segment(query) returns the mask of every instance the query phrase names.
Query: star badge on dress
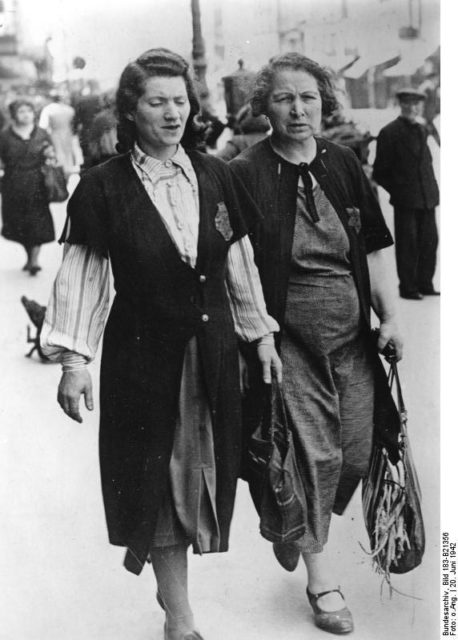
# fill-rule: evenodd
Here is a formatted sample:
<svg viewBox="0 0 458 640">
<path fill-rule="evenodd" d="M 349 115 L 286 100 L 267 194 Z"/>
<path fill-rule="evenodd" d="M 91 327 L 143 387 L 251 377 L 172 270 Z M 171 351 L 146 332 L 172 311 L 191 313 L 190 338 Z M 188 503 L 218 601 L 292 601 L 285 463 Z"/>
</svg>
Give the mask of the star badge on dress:
<svg viewBox="0 0 458 640">
<path fill-rule="evenodd" d="M 221 234 L 225 241 L 230 241 L 233 235 L 233 230 L 231 226 L 230 221 L 229 214 L 226 206 L 224 202 L 219 202 L 217 205 L 217 213 L 215 217 L 215 226 L 218 232 Z"/>
<path fill-rule="evenodd" d="M 348 216 L 348 222 L 349 226 L 354 228 L 357 234 L 361 229 L 361 221 L 360 210 L 356 207 L 347 207 L 346 212 Z"/>
</svg>

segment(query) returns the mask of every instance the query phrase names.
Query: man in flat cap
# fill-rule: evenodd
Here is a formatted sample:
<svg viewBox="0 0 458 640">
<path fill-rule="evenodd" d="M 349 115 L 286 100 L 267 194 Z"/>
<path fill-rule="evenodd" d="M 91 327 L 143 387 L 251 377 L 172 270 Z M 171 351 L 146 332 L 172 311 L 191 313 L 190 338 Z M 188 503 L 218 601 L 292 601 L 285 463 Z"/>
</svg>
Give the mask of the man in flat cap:
<svg viewBox="0 0 458 640">
<path fill-rule="evenodd" d="M 421 120 L 421 115 L 425 94 L 415 88 L 406 88 L 396 92 L 401 111 L 400 116 L 381 129 L 377 139 L 377 147 L 373 170 L 373 177 L 390 195 L 390 202 L 394 209 L 395 242 L 396 258 L 400 296 L 412 300 L 421 300 L 424 295 L 440 295 L 433 287 L 433 277 L 435 272 L 438 237 L 435 215 L 435 208 L 439 202 L 439 191 L 433 169 L 431 153 L 427 143 L 428 132 Z"/>
</svg>

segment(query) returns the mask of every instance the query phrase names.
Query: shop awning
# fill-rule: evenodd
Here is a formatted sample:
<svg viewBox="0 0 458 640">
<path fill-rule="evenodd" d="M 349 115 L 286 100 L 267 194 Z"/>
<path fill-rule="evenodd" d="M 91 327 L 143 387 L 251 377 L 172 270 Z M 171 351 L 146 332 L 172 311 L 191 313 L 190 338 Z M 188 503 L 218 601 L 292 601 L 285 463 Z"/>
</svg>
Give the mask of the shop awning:
<svg viewBox="0 0 458 640">
<path fill-rule="evenodd" d="M 359 56 L 351 55 L 334 55 L 334 56 L 322 53 L 321 54 L 314 51 L 312 57 L 320 64 L 330 68 L 336 72 L 341 73 L 353 65 L 359 58 Z"/>
<path fill-rule="evenodd" d="M 385 69 L 383 73 L 387 77 L 391 77 L 412 76 L 422 67 L 427 59 L 438 55 L 438 49 L 437 45 L 433 45 L 420 41 L 410 43 L 402 49 L 400 61 L 397 64 L 389 68 Z"/>
<path fill-rule="evenodd" d="M 382 54 L 377 56 L 362 56 L 355 61 L 355 63 L 345 70 L 343 74 L 345 78 L 352 79 L 360 79 L 369 69 L 380 66 L 389 67 L 396 64 L 400 60 L 399 52 L 392 51 L 386 54 Z"/>
</svg>

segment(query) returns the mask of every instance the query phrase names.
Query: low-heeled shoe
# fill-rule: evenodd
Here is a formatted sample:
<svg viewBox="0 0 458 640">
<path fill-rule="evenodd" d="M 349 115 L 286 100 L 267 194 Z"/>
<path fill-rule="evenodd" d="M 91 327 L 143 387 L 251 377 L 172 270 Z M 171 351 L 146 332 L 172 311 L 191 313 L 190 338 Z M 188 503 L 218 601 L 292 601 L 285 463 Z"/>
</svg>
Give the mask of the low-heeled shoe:
<svg viewBox="0 0 458 640">
<path fill-rule="evenodd" d="M 332 592 L 338 592 L 345 602 L 345 599 L 339 588 L 326 591 L 315 594 L 311 593 L 307 587 L 307 595 L 314 614 L 315 625 L 321 629 L 331 633 L 340 635 L 352 632 L 354 629 L 353 617 L 349 609 L 345 606 L 341 609 L 334 611 L 325 611 L 318 605 L 318 599 Z"/>
<path fill-rule="evenodd" d="M 300 555 L 300 551 L 298 547 L 295 543 L 273 543 L 273 550 L 276 558 L 279 563 L 286 571 L 293 572 L 296 568 L 298 564 Z"/>
</svg>

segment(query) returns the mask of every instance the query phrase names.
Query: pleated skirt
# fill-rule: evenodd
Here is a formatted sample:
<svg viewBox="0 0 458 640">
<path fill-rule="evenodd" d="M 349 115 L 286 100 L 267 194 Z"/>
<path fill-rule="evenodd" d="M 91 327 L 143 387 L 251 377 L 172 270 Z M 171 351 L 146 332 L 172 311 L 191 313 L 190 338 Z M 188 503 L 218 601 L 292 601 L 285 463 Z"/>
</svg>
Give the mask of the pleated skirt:
<svg viewBox="0 0 458 640">
<path fill-rule="evenodd" d="M 216 512 L 216 472 L 211 415 L 204 385 L 202 367 L 199 356 L 196 338 L 192 338 L 186 348 L 183 367 L 179 400 L 179 406 L 173 450 L 169 470 L 169 482 L 159 514 L 157 527 L 152 541 L 152 547 L 161 547 L 175 545 L 192 545 L 194 552 L 201 553 L 219 551 L 220 536 Z"/>
</svg>

